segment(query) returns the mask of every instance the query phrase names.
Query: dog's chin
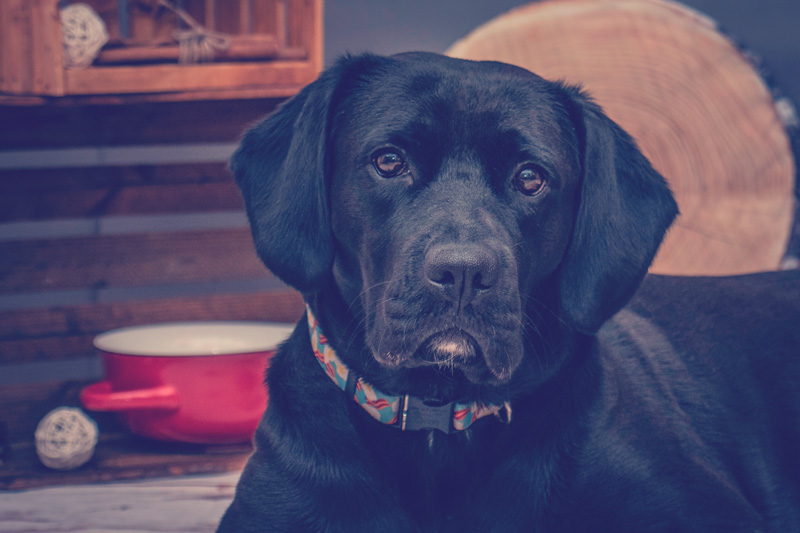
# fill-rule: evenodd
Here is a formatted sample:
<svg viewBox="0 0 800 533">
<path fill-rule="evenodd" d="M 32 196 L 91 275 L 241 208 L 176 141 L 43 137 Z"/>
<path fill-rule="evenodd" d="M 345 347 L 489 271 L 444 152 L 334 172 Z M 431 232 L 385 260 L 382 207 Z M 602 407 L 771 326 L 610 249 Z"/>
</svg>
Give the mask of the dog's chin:
<svg viewBox="0 0 800 533">
<path fill-rule="evenodd" d="M 455 329 L 451 329 L 433 334 L 421 343 L 410 360 L 421 366 L 434 367 L 439 373 L 457 378 L 463 376 L 468 381 L 474 384 L 482 384 L 491 379 L 492 375 L 485 363 L 482 350 L 479 344 L 469 333 Z"/>
<path fill-rule="evenodd" d="M 373 357 L 386 370 L 401 369 L 412 371 L 412 375 L 419 377 L 428 376 L 423 381 L 431 378 L 435 381 L 441 379 L 453 383 L 459 382 L 475 385 L 502 385 L 510 379 L 513 369 L 502 361 L 495 361 L 497 354 L 486 352 L 479 342 L 469 333 L 461 329 L 454 328 L 432 333 L 417 344 L 398 346 L 393 349 L 373 350 Z"/>
<path fill-rule="evenodd" d="M 435 333 L 422 342 L 413 357 L 424 363 L 436 364 L 442 366 L 448 366 L 452 364 L 461 364 L 473 362 L 481 357 L 481 348 L 471 335 L 461 330 L 451 329 L 441 332 Z"/>
</svg>

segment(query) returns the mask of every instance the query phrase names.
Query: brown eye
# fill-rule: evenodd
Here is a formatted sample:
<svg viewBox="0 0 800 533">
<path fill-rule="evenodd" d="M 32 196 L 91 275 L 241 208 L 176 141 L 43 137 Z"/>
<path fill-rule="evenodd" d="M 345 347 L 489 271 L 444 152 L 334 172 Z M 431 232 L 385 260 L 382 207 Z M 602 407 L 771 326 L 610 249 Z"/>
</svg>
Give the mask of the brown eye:
<svg viewBox="0 0 800 533">
<path fill-rule="evenodd" d="M 386 150 L 380 152 L 373 157 L 373 166 L 380 175 L 385 178 L 391 178 L 399 176 L 407 172 L 407 165 L 405 160 L 399 152 L 391 150 Z"/>
<path fill-rule="evenodd" d="M 529 196 L 534 196 L 543 190 L 547 182 L 545 175 L 543 171 L 534 166 L 525 166 L 518 171 L 514 179 L 514 186 L 521 192 Z"/>
</svg>

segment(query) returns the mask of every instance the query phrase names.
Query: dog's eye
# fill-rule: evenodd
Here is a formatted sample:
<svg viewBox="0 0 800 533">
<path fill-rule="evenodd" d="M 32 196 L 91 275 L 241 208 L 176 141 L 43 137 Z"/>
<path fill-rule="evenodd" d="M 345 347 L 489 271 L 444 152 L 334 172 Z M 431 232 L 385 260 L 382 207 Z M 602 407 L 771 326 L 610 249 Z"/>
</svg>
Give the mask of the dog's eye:
<svg viewBox="0 0 800 533">
<path fill-rule="evenodd" d="M 377 153 L 373 158 L 373 166 L 380 175 L 385 178 L 391 178 L 399 176 L 407 172 L 407 165 L 405 160 L 399 152 L 390 150 L 386 150 Z"/>
<path fill-rule="evenodd" d="M 514 181 L 515 187 L 521 192 L 529 196 L 536 195 L 544 189 L 547 182 L 544 171 L 532 165 L 527 165 L 520 169 L 515 176 Z"/>
</svg>

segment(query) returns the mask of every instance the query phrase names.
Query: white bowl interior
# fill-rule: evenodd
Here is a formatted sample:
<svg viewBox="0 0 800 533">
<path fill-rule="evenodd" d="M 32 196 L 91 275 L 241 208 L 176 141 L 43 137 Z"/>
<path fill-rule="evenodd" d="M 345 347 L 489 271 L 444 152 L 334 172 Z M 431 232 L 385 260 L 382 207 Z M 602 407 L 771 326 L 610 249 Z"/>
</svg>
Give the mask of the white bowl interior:
<svg viewBox="0 0 800 533">
<path fill-rule="evenodd" d="M 159 356 L 196 356 L 251 353 L 272 350 L 289 337 L 295 325 L 251 322 L 193 322 L 191 323 L 170 323 L 124 328 L 107 332 L 95 337 L 94 346 L 100 350 L 117 354 Z"/>
</svg>

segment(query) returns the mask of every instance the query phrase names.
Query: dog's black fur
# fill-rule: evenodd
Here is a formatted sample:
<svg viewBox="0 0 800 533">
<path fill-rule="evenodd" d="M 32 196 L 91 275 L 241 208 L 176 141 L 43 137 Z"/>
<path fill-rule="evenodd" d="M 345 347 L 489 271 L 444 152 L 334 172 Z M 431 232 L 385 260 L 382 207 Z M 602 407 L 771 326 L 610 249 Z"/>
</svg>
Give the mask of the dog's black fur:
<svg viewBox="0 0 800 533">
<path fill-rule="evenodd" d="M 500 63 L 463 61 L 419 53 L 388 57 L 346 57 L 244 137 L 232 166 L 244 195 L 258 252 L 269 269 L 303 293 L 340 358 L 379 390 L 437 401 L 511 402 L 511 423 L 487 416 L 462 432 L 405 431 L 378 423 L 327 378 L 312 355 L 305 318 L 275 357 L 268 374 L 270 404 L 256 435 L 256 447 L 219 531 L 434 532 L 499 532 L 800 531 L 800 279 L 797 272 L 719 278 L 643 277 L 677 209 L 667 186 L 635 146 L 634 142 L 579 90 Z"/>
</svg>

